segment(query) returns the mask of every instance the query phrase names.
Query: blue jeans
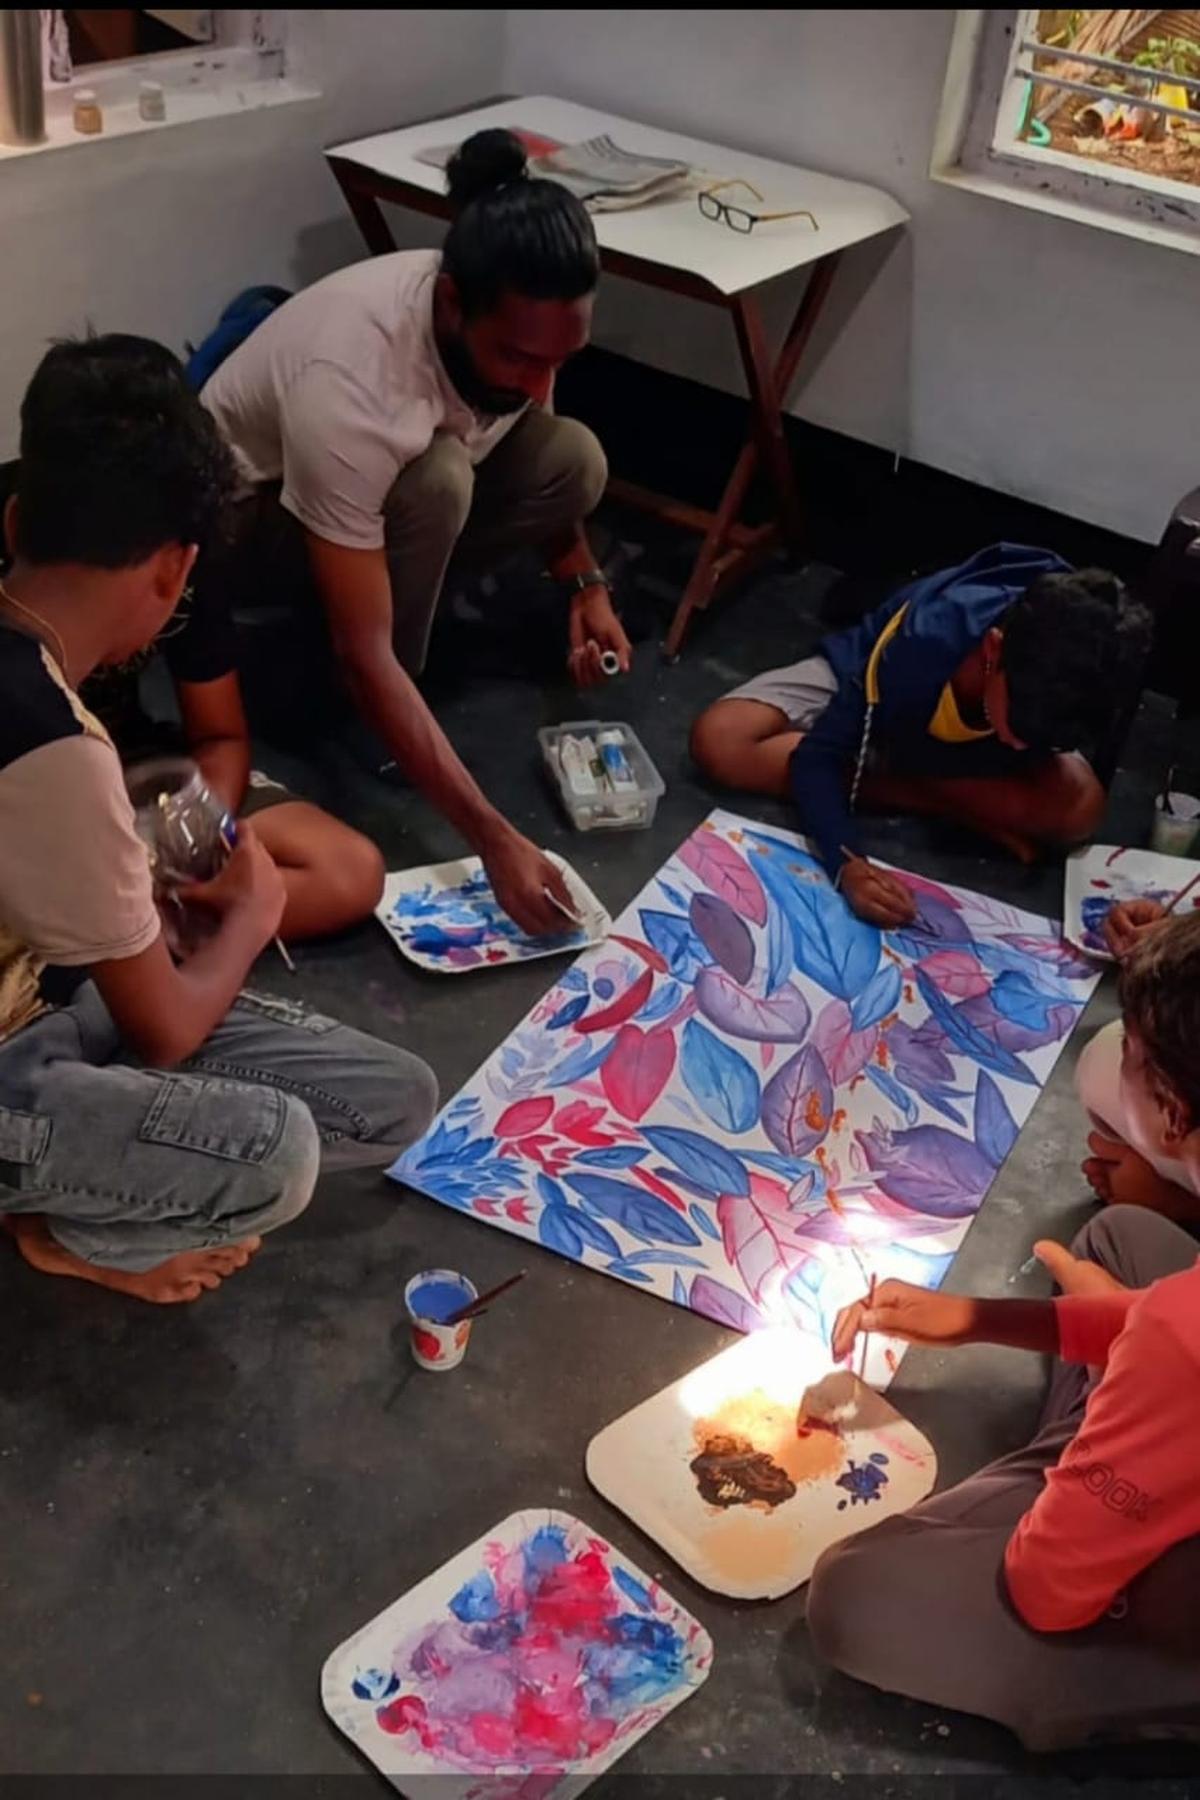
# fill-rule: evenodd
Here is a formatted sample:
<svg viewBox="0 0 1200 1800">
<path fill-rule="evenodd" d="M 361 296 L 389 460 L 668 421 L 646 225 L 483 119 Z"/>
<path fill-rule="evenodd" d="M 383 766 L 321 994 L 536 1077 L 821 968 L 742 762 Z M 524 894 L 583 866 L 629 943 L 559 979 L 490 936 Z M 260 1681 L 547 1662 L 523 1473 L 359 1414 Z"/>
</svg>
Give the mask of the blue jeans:
<svg viewBox="0 0 1200 1800">
<path fill-rule="evenodd" d="M 142 1273 L 183 1251 L 216 1247 L 273 1229 L 304 1211 L 321 1167 L 386 1166 L 425 1130 L 437 1105 L 436 1078 L 420 1059 L 287 1000 L 245 992 L 190 1062 L 171 1072 L 144 1068 L 129 1058 L 97 990 L 88 983 L 70 1005 L 43 1015 L 0 1047 L 0 1212 L 40 1214 L 63 1247 L 91 1264 Z"/>
</svg>

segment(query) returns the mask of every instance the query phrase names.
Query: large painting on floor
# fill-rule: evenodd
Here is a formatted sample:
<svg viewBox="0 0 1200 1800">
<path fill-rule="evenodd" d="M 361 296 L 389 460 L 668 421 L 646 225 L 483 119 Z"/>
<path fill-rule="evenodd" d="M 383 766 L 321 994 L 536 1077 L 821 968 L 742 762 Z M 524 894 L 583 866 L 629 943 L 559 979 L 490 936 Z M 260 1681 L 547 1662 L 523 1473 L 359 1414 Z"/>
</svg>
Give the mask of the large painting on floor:
<svg viewBox="0 0 1200 1800">
<path fill-rule="evenodd" d="M 789 1321 L 826 1338 L 835 1313 L 872 1274 L 937 1285 L 1029 1113 L 1098 978 L 1051 922 L 973 893 L 898 872 L 915 895 L 916 923 L 885 933 L 855 918 L 800 839 L 717 810 L 701 825 L 616 921 L 609 940 L 579 958 L 390 1172 L 435 1200 L 742 1331 Z"/>
</svg>

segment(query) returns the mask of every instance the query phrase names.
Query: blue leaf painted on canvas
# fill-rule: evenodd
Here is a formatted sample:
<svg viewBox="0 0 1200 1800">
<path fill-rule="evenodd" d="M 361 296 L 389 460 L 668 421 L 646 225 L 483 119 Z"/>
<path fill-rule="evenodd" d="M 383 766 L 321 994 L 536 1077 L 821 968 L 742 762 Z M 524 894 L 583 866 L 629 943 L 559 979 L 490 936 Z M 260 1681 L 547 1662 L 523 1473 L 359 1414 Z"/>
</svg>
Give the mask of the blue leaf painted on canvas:
<svg viewBox="0 0 1200 1800">
<path fill-rule="evenodd" d="M 893 1106 L 906 1122 L 915 1122 L 918 1116 L 918 1109 L 910 1093 L 888 1072 L 877 1066 L 868 1064 L 864 1071 L 868 1079 Z"/>
<path fill-rule="evenodd" d="M 606 1266 L 606 1273 L 616 1276 L 628 1282 L 644 1285 L 652 1285 L 654 1278 L 644 1270 L 632 1264 L 626 1259 L 617 1258 L 610 1261 Z"/>
<path fill-rule="evenodd" d="M 678 981 L 667 980 L 657 989 L 638 1015 L 638 1022 L 643 1025 L 651 1024 L 669 1016 L 681 1003 L 684 997 L 684 990 Z"/>
<path fill-rule="evenodd" d="M 689 900 L 680 890 L 667 883 L 660 874 L 657 878 L 657 884 L 670 905 L 682 913 L 687 913 L 689 905 Z"/>
<path fill-rule="evenodd" d="M 643 1160 L 649 1152 L 645 1146 L 628 1145 L 608 1148 L 590 1149 L 579 1152 L 575 1157 L 575 1161 L 586 1166 L 626 1169 L 635 1166 Z"/>
<path fill-rule="evenodd" d="M 688 1303 L 688 1290 L 687 1286 L 677 1272 L 673 1275 L 672 1290 L 672 1297 L 675 1304 L 686 1307 Z"/>
<path fill-rule="evenodd" d="M 768 893 L 767 904 L 767 973 L 766 991 L 768 996 L 777 992 L 789 979 L 792 971 L 791 936 L 785 912 Z"/>
<path fill-rule="evenodd" d="M 543 1079 L 542 1085 L 553 1088 L 578 1084 L 599 1069 L 612 1051 L 616 1039 L 605 1037 L 601 1043 L 594 1045 L 588 1040 L 549 1070 Z"/>
<path fill-rule="evenodd" d="M 647 942 L 664 958 L 672 975 L 687 981 L 693 980 L 699 969 L 712 961 L 712 957 L 691 928 L 686 918 L 679 918 L 672 914 L 644 908 L 639 915 L 642 930 Z"/>
<path fill-rule="evenodd" d="M 632 1236 L 647 1244 L 663 1243 L 681 1245 L 696 1245 L 701 1241 L 689 1223 L 662 1200 L 647 1191 L 605 1176 L 586 1174 L 565 1176 L 566 1184 L 589 1204 L 590 1208 L 617 1224 Z"/>
<path fill-rule="evenodd" d="M 547 1023 L 547 1028 L 551 1030 L 561 1029 L 572 1024 L 586 1012 L 590 1003 L 588 994 L 575 996 L 560 1007 Z"/>
<path fill-rule="evenodd" d="M 975 1098 L 974 1131 L 976 1145 L 993 1167 L 999 1168 L 1014 1145 L 1017 1135 L 1017 1128 L 999 1088 L 986 1072 L 981 1072 Z"/>
<path fill-rule="evenodd" d="M 689 1217 L 703 1235 L 717 1242 L 721 1242 L 721 1232 L 707 1210 L 697 1202 L 693 1202 L 689 1207 Z"/>
<path fill-rule="evenodd" d="M 712 1123 L 732 1136 L 749 1131 L 759 1117 L 761 1091 L 758 1077 L 746 1058 L 693 1018 L 684 1025 L 679 1067 L 685 1086 Z"/>
<path fill-rule="evenodd" d="M 895 963 L 885 962 L 864 988 L 853 1000 L 851 1007 L 851 1019 L 854 1030 L 861 1031 L 883 1019 L 895 1010 L 901 997 L 902 981 L 900 968 Z"/>
<path fill-rule="evenodd" d="M 691 1131 L 672 1127 L 643 1128 L 643 1133 L 654 1149 L 711 1196 L 718 1197 L 724 1193 L 749 1195 L 749 1179 L 744 1164 L 731 1152 Z"/>
</svg>

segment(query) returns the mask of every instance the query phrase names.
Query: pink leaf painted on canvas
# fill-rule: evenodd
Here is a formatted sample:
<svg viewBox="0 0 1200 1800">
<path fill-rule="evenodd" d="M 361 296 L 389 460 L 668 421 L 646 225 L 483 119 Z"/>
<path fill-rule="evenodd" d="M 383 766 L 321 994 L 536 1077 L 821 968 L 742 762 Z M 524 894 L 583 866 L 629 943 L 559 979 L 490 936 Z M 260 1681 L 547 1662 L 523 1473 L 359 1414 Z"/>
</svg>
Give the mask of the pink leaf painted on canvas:
<svg viewBox="0 0 1200 1800">
<path fill-rule="evenodd" d="M 921 961 L 918 966 L 935 984 L 941 991 L 957 999 L 971 998 L 987 992 L 991 984 L 990 978 L 976 957 L 968 952 L 957 950 L 945 950 L 933 953 Z"/>
<path fill-rule="evenodd" d="M 559 1133 L 584 1147 L 608 1147 L 615 1141 L 611 1137 L 595 1129 L 596 1124 L 604 1118 L 606 1108 L 603 1104 L 588 1105 L 586 1101 L 576 1100 L 560 1108 L 554 1121 Z"/>
<path fill-rule="evenodd" d="M 727 1259 L 735 1265 L 749 1293 L 757 1303 L 775 1297 L 774 1293 L 764 1296 L 765 1285 L 775 1277 L 777 1286 L 782 1283 L 796 1255 L 805 1248 L 797 1217 L 790 1209 L 788 1191 L 782 1183 L 760 1174 L 750 1175 L 751 1196 L 724 1195 L 718 1200 L 717 1215 Z"/>
<path fill-rule="evenodd" d="M 494 1128 L 495 1136 L 505 1138 L 521 1138 L 538 1131 L 550 1118 L 554 1110 L 554 1099 L 544 1096 L 519 1101 L 507 1108 L 499 1117 Z"/>
<path fill-rule="evenodd" d="M 614 1110 L 628 1120 L 640 1120 L 660 1096 L 675 1066 L 675 1042 L 671 1033 L 660 1028 L 644 1031 L 631 1024 L 625 1024 L 618 1031 L 614 1046 L 601 1068 L 600 1077 L 603 1088 Z"/>
<path fill-rule="evenodd" d="M 835 1086 L 850 1082 L 865 1068 L 875 1051 L 879 1035 L 878 1027 L 873 1025 L 858 1033 L 852 1028 L 850 1006 L 840 999 L 833 999 L 821 1010 L 809 1040 L 820 1053 Z"/>
<path fill-rule="evenodd" d="M 717 895 L 745 918 L 760 926 L 765 925 L 767 913 L 765 896 L 760 881 L 742 855 L 716 832 L 700 829 L 681 846 L 678 855 L 683 864 Z"/>
</svg>

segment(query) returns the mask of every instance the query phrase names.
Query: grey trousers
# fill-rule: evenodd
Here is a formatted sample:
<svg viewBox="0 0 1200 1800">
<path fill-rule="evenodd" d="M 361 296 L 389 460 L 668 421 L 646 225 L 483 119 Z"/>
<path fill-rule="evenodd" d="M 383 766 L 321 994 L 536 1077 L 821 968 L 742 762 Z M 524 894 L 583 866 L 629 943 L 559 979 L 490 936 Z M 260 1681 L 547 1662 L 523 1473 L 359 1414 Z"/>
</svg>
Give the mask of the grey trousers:
<svg viewBox="0 0 1200 1800">
<path fill-rule="evenodd" d="M 1102 1620 L 1083 1630 L 1059 1634 L 1036 1633 L 1018 1618 L 1003 1589 L 1002 1557 L 1012 1530 L 1040 1493 L 1043 1480 L 1079 1427 L 1095 1372 L 1056 1361 L 1040 1428 L 1029 1447 L 996 1461 L 963 1483 L 827 1551 L 817 1564 L 808 1595 L 808 1626 L 817 1651 L 838 1669 L 879 1689 L 902 1694 L 930 1705 L 983 1715 L 1010 1728 L 1030 1751 L 1059 1750 L 1098 1740 L 1200 1737 L 1200 1537 L 1177 1543 L 1131 1585 Z M 1197 1242 L 1173 1223 L 1139 1207 L 1112 1207 L 1088 1223 L 1075 1242 L 1075 1253 L 1101 1264 L 1126 1285 L 1139 1287 L 1195 1264 Z"/>
<path fill-rule="evenodd" d="M 580 423 L 534 409 L 526 413 L 483 461 L 473 466 L 461 442 L 445 433 L 436 434 L 428 451 L 400 473 L 384 502 L 385 548 L 393 600 L 393 640 L 398 660 L 415 677 L 424 669 L 433 622 L 451 560 L 456 574 L 481 573 L 521 547 L 547 545 L 584 521 L 601 499 L 608 475 L 604 453 L 593 433 Z M 235 507 L 231 545 L 200 571 L 199 580 L 219 586 L 236 606 L 253 607 L 268 599 L 314 597 L 303 533 L 296 519 L 279 504 L 279 486 L 272 483 Z"/>
<path fill-rule="evenodd" d="M 245 992 L 190 1062 L 168 1073 L 142 1067 L 125 1056 L 115 1027 L 95 987 L 88 983 L 70 1005 L 42 1016 L 0 1047 L 0 1213 L 40 1213 L 63 1248 L 99 1266 L 141 1273 L 184 1251 L 211 1248 L 263 1233 L 296 1217 L 308 1204 L 321 1166 L 386 1165 L 425 1130 L 437 1105 L 436 1078 L 420 1059 L 287 1000 Z"/>
</svg>

